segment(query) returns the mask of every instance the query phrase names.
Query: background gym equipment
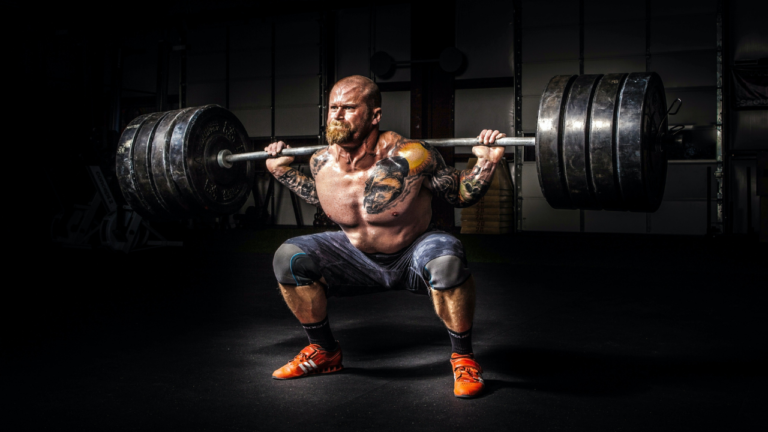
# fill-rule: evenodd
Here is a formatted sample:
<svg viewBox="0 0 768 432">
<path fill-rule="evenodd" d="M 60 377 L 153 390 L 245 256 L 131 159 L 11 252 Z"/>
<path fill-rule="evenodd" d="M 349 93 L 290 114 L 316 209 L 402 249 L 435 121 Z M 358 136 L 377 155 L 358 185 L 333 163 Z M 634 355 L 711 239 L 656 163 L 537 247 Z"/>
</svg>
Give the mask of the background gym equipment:
<svg viewBox="0 0 768 432">
<path fill-rule="evenodd" d="M 461 209 L 461 233 L 472 234 L 506 234 L 514 231 L 514 185 L 507 160 L 503 157 L 495 171 L 488 190 L 482 198 L 474 205 Z M 477 158 L 469 158 L 466 169 L 470 169 L 477 163 Z"/>
<path fill-rule="evenodd" d="M 55 216 L 51 226 L 51 241 L 69 247 L 91 248 L 90 238 L 99 230 L 100 223 L 99 218 L 104 214 L 114 214 L 118 208 L 117 204 L 107 184 L 100 167 L 91 165 L 87 167 L 88 174 L 96 190 L 92 198 L 87 205 L 75 204 Z"/>
<path fill-rule="evenodd" d="M 100 167 L 93 165 L 87 167 L 88 174 L 96 189 L 94 196 L 87 205 L 81 205 L 75 204 L 70 212 L 63 212 L 55 216 L 51 228 L 51 241 L 65 247 L 86 248 L 97 246 L 91 239 L 98 231 L 98 246 L 125 253 L 157 247 L 182 246 L 184 242 L 178 241 L 169 241 L 161 234 L 152 228 L 146 220 L 129 206 L 119 206 L 112 194 Z"/>
<path fill-rule="evenodd" d="M 660 205 L 665 186 L 667 159 L 664 149 L 677 129 L 668 130 L 666 119 L 680 108 L 667 110 L 664 89 L 660 78 L 655 73 L 555 76 L 548 84 L 540 101 L 536 138 L 510 137 L 497 140 L 499 146 L 535 146 L 540 185 L 548 204 L 556 208 L 654 212 Z M 270 158 L 267 152 L 255 152 L 243 126 L 235 115 L 215 104 L 173 111 L 148 114 L 136 118 L 127 126 L 119 141 L 116 160 L 117 174 L 122 192 L 132 208 L 146 218 L 180 219 L 233 214 L 243 206 L 252 188 L 255 169 L 251 161 Z M 478 145 L 476 138 L 422 139 L 435 147 Z M 310 146 L 282 151 L 283 156 L 309 155 L 327 146 Z"/>
</svg>

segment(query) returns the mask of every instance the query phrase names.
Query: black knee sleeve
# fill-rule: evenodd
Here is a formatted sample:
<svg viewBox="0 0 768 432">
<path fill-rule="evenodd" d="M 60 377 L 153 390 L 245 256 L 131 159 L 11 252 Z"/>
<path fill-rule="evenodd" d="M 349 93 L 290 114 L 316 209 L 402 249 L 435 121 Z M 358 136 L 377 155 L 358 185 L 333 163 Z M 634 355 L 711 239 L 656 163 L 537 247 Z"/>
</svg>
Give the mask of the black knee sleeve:
<svg viewBox="0 0 768 432">
<path fill-rule="evenodd" d="M 308 285 L 319 280 L 322 276 L 318 268 L 309 256 L 298 247 L 292 244 L 283 243 L 275 253 L 273 261 L 273 267 L 275 275 L 279 283 L 286 285 Z"/>
<path fill-rule="evenodd" d="M 424 279 L 428 282 L 429 288 L 439 290 L 454 288 L 463 284 L 471 276 L 471 272 L 462 259 L 453 255 L 445 255 L 429 261 L 425 266 L 424 271 Z"/>
</svg>

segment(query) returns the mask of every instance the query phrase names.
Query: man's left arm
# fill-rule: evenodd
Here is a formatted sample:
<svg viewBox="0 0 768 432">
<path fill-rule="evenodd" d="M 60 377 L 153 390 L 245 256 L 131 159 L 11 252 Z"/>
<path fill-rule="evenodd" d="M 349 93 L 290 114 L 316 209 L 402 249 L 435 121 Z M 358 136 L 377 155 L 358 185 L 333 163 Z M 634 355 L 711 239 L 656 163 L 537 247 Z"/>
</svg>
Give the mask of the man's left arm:
<svg viewBox="0 0 768 432">
<path fill-rule="evenodd" d="M 489 188 L 496 166 L 503 156 L 505 148 L 498 146 L 492 146 L 496 139 L 502 138 L 507 135 L 496 130 L 483 130 L 477 138 L 482 141 L 483 145 L 474 146 L 472 152 L 478 159 L 474 167 L 470 170 L 459 170 L 447 165 L 437 151 L 433 149 L 437 162 L 434 173 L 429 181 L 428 187 L 435 193 L 456 207 L 468 207 L 479 201 Z"/>
</svg>

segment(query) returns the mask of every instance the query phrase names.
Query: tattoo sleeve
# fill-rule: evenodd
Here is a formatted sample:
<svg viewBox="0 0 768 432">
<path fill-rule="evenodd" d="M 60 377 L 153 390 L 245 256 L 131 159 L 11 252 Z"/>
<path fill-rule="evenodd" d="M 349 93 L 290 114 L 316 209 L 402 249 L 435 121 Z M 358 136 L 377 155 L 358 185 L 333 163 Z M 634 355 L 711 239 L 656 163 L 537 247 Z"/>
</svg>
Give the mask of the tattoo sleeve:
<svg viewBox="0 0 768 432">
<path fill-rule="evenodd" d="M 281 167 L 272 172 L 272 173 L 278 181 L 284 185 L 301 198 L 310 204 L 315 205 L 319 205 L 315 182 L 314 180 L 294 168 L 286 167 Z"/>
<path fill-rule="evenodd" d="M 441 197 L 455 207 L 468 207 L 478 202 L 488 190 L 497 164 L 484 159 L 479 159 L 477 164 L 470 170 L 464 170 L 460 171 L 453 167 L 447 166 L 438 151 L 433 148 L 431 150 L 436 154 L 437 166 L 430 180 L 429 184 L 434 193 Z"/>
</svg>

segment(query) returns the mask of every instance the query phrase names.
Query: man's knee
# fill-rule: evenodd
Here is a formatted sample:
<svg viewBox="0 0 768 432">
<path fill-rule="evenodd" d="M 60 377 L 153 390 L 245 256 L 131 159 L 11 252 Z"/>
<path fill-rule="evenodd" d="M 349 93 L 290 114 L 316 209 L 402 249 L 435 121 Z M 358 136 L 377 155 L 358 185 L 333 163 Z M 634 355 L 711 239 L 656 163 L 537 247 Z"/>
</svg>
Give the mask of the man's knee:
<svg viewBox="0 0 768 432">
<path fill-rule="evenodd" d="M 309 256 L 297 246 L 292 244 L 284 243 L 278 249 L 275 254 L 273 261 L 273 269 L 278 282 L 285 285 L 308 285 L 319 280 L 322 276 L 318 268 Z"/>
<path fill-rule="evenodd" d="M 470 271 L 463 260 L 460 257 L 452 255 L 446 255 L 433 259 L 426 264 L 424 269 L 425 277 L 430 289 L 443 290 L 457 287 L 465 283 L 471 275 Z"/>
</svg>

